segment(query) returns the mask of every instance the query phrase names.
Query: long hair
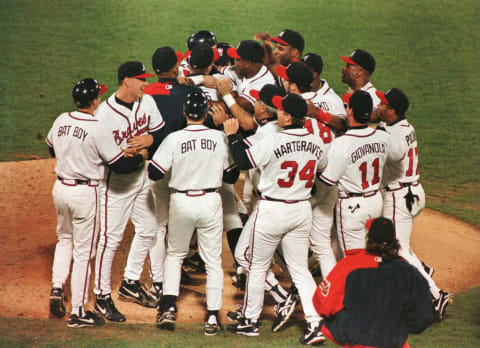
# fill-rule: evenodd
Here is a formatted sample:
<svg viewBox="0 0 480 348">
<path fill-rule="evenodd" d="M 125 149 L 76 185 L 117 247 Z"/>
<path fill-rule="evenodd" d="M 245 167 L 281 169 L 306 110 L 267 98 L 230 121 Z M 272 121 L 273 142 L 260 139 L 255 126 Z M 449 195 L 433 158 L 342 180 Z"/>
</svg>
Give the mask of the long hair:
<svg viewBox="0 0 480 348">
<path fill-rule="evenodd" d="M 396 238 L 392 243 L 388 244 L 380 244 L 372 240 L 373 239 L 368 238 L 366 244 L 366 251 L 371 254 L 381 256 L 383 260 L 388 261 L 400 257 L 398 254 L 400 248 L 400 244 Z"/>
</svg>

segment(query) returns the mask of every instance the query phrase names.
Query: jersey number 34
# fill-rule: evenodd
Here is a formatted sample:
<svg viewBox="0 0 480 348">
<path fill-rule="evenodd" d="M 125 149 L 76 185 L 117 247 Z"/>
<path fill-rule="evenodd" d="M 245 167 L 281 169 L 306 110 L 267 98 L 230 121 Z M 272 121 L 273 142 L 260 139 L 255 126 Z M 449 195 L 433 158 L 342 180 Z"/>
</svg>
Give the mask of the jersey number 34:
<svg viewBox="0 0 480 348">
<path fill-rule="evenodd" d="M 281 164 L 281 169 L 289 169 L 288 176 L 288 180 L 278 179 L 278 183 L 279 187 L 286 188 L 291 187 L 294 183 L 298 169 L 298 163 L 295 161 L 286 161 Z M 298 176 L 299 180 L 306 181 L 305 188 L 312 188 L 315 176 L 315 170 L 316 160 L 310 160 L 300 171 Z"/>
</svg>

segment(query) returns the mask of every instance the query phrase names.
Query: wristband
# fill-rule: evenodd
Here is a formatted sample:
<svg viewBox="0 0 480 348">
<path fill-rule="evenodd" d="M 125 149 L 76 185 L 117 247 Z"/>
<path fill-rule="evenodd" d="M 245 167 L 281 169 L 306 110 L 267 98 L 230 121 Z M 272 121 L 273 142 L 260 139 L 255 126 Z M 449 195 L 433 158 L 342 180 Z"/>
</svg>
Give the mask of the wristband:
<svg viewBox="0 0 480 348">
<path fill-rule="evenodd" d="M 204 80 L 204 79 L 203 75 L 199 75 L 195 76 L 189 77 L 193 82 L 196 86 L 201 85 L 203 84 Z"/>
<path fill-rule="evenodd" d="M 318 120 L 326 124 L 328 124 L 332 118 L 332 116 L 330 113 L 323 111 L 320 107 L 316 116 L 317 120 Z"/>
<path fill-rule="evenodd" d="M 228 108 L 231 108 L 235 103 L 236 105 L 236 100 L 234 98 L 231 94 L 226 94 L 228 95 L 223 96 L 223 99 Z"/>
</svg>

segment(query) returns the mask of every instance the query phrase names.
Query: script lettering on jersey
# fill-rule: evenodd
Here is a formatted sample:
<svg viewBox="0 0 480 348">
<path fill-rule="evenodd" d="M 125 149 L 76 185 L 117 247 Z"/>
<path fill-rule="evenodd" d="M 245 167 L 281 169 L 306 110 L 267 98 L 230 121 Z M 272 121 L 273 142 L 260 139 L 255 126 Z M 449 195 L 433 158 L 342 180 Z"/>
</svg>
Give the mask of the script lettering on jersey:
<svg viewBox="0 0 480 348">
<path fill-rule="evenodd" d="M 116 144 L 119 145 L 121 144 L 123 140 L 131 138 L 133 135 L 137 135 L 143 132 L 138 130 L 147 123 L 149 118 L 145 113 L 144 113 L 142 117 L 137 117 L 131 128 L 129 127 L 123 131 L 119 130 L 113 130 L 112 133 Z"/>
<path fill-rule="evenodd" d="M 417 140 L 415 131 L 410 132 L 408 135 L 405 136 L 408 146 L 409 146 Z"/>
<path fill-rule="evenodd" d="M 319 146 L 309 141 L 301 140 L 293 141 L 281 145 L 274 150 L 274 153 L 277 159 L 285 155 L 289 154 L 293 152 L 307 152 L 311 153 L 319 159 L 322 157 L 323 151 Z"/>
<path fill-rule="evenodd" d="M 76 126 L 72 132 L 72 136 L 84 141 L 88 134 L 89 133 L 82 128 L 77 126 Z M 68 125 L 69 126 L 63 126 L 59 127 L 58 132 L 58 137 L 71 135 L 70 134 L 70 130 L 72 126 Z"/>
<path fill-rule="evenodd" d="M 386 153 L 385 144 L 379 143 L 368 143 L 370 144 L 365 144 L 361 146 L 356 149 L 351 153 L 351 157 L 352 163 L 354 163 L 361 158 L 366 155 L 376 153 Z"/>
</svg>

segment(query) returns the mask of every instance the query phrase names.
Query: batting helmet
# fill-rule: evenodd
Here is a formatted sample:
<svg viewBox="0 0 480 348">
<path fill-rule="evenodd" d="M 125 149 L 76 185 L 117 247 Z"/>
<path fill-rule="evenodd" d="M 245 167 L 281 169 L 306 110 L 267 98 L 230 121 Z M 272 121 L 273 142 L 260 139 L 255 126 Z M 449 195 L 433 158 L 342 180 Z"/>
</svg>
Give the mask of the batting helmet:
<svg viewBox="0 0 480 348">
<path fill-rule="evenodd" d="M 190 93 L 186 97 L 184 107 L 184 114 L 189 118 L 194 120 L 198 120 L 204 117 L 207 112 L 209 107 L 209 103 L 207 97 L 203 93 L 195 91 Z"/>
<path fill-rule="evenodd" d="M 366 123 L 370 121 L 370 117 L 373 107 L 373 103 L 370 94 L 363 90 L 359 90 L 354 92 L 349 101 L 349 106 L 353 111 L 353 115 L 355 120 L 360 123 Z"/>
<path fill-rule="evenodd" d="M 205 30 L 201 30 L 193 34 L 188 38 L 187 42 L 187 46 L 189 50 L 191 50 L 196 46 L 199 44 L 204 43 L 202 44 L 207 44 L 212 47 L 217 44 L 217 41 L 214 33 L 210 31 Z"/>
<path fill-rule="evenodd" d="M 218 66 L 222 66 L 233 65 L 235 60 L 227 55 L 227 50 L 230 48 L 234 48 L 233 46 L 227 43 L 221 43 L 217 43 L 217 50 L 219 53 L 219 58 L 213 63 Z"/>
<path fill-rule="evenodd" d="M 91 78 L 87 78 L 77 82 L 73 89 L 72 94 L 73 100 L 75 105 L 79 108 L 86 108 L 90 106 L 93 100 L 103 93 L 107 90 L 106 86 Z"/>
</svg>

